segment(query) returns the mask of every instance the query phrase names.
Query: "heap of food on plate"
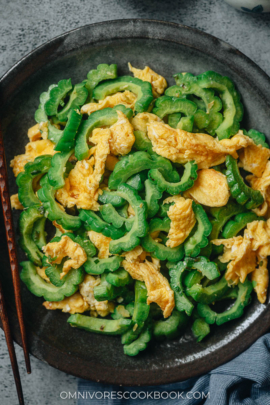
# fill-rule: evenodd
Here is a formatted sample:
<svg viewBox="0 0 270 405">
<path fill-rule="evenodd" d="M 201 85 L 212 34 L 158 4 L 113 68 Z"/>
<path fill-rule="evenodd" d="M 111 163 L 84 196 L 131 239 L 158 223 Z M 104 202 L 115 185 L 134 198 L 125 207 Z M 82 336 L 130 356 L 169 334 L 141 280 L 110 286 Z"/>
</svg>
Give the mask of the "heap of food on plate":
<svg viewBox="0 0 270 405">
<path fill-rule="evenodd" d="M 40 97 L 40 104 L 35 114 L 36 124 L 28 130 L 28 141 L 24 154 L 16 156 L 11 162 L 19 192 L 11 197 L 13 207 L 22 210 L 20 217 L 20 244 L 29 260 L 22 262 L 21 278 L 31 293 L 44 299 L 43 306 L 49 310 L 59 309 L 72 315 L 68 319 L 70 325 L 96 333 L 121 336 L 125 354 L 133 356 L 145 349 L 152 338 L 160 340 L 176 338 L 190 325 L 198 342 L 209 334 L 211 324 L 221 325 L 242 316 L 255 291 L 260 303 L 266 302 L 268 283 L 267 258 L 270 252 L 270 150 L 263 134 L 253 129 L 240 129 L 243 111 L 239 93 L 230 79 L 212 71 L 195 76 L 190 73 L 179 73 L 174 76 L 176 84 L 168 88 L 165 79 L 147 66 L 143 70 L 128 66 L 134 76 L 117 76 L 117 65 L 101 64 L 80 83 L 73 85 L 70 79 L 52 85 Z"/>
</svg>

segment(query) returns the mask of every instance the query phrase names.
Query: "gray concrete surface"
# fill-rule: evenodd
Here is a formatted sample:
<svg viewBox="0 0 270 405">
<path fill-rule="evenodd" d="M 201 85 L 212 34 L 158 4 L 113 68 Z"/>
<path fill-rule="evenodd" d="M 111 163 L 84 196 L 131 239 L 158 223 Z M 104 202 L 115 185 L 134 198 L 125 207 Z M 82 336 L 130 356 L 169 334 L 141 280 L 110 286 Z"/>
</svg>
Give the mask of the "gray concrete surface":
<svg viewBox="0 0 270 405">
<path fill-rule="evenodd" d="M 16 0 L 10 1 L 0 0 L 0 76 L 23 56 L 44 42 L 66 31 L 86 24 L 114 19 L 131 18 L 148 18 L 175 22 L 194 27 L 216 36 L 232 44 L 248 56 L 270 75 L 270 14 L 266 15 L 255 16 L 238 12 L 220 0 L 84 0 Z M 26 405 L 57 405 L 62 403 L 75 404 L 75 400 L 64 400 L 60 399 L 60 393 L 67 390 L 72 392 L 76 391 L 76 378 L 56 370 L 32 357 L 32 374 L 28 377 L 25 372 L 22 351 L 20 347 L 16 346 L 16 350 L 20 367 Z M 0 405 L 14 405 L 18 403 L 5 341 L 2 330 L 0 330 Z"/>
</svg>

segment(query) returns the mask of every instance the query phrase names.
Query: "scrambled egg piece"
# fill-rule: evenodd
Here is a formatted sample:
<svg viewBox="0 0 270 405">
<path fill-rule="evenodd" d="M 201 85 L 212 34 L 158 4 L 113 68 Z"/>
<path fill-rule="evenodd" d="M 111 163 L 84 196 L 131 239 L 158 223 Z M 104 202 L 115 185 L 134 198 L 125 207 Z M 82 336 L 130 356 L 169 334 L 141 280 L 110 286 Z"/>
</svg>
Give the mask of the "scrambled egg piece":
<svg viewBox="0 0 270 405">
<path fill-rule="evenodd" d="M 47 267 L 41 267 L 43 268 L 36 267 L 37 274 L 43 279 L 47 282 L 50 283 L 50 280 L 47 276 L 45 272 L 46 268 Z"/>
<path fill-rule="evenodd" d="M 56 192 L 56 198 L 62 205 L 69 208 L 75 205 L 79 208 L 96 211 L 99 209 L 99 205 L 97 201 L 100 190 L 99 189 L 99 185 L 103 174 L 105 170 L 105 162 L 110 152 L 109 139 L 111 135 L 109 129 L 99 129 L 98 140 L 96 135 L 90 140 L 94 143 L 98 141 L 97 145 L 89 150 L 89 155 L 95 155 L 86 160 L 78 161 L 65 180 L 65 186 Z"/>
<path fill-rule="evenodd" d="M 191 160 L 195 160 L 199 169 L 205 169 L 222 163 L 226 160 L 226 155 L 232 155 L 235 159 L 238 156 L 236 152 L 237 150 L 253 144 L 253 141 L 248 137 L 244 135 L 241 131 L 230 139 L 226 139 L 219 141 L 207 134 L 194 133 L 190 133 L 180 129 L 175 129 L 162 122 L 149 121 L 148 127 L 148 135 L 152 143 L 154 151 L 158 154 L 169 159 L 174 162 L 184 164 Z"/>
<path fill-rule="evenodd" d="M 251 279 L 257 281 L 257 289 L 255 288 L 260 302 L 265 302 L 266 296 L 266 290 L 268 285 L 269 279 L 267 267 L 267 258 L 270 254 L 270 220 L 266 221 L 254 221 L 248 224 L 244 232 L 244 236 L 239 236 L 227 239 L 213 240 L 212 243 L 219 246 L 219 245 L 223 244 L 225 248 L 223 255 L 219 257 L 219 260 L 224 263 L 229 262 L 225 277 L 230 284 L 236 284 L 240 281 L 242 283 L 246 280 L 247 275 L 251 273 Z M 259 267 L 255 268 L 258 261 Z"/>
<path fill-rule="evenodd" d="M 266 166 L 264 171 L 261 177 L 257 177 L 253 175 L 250 175 L 245 178 L 250 182 L 252 188 L 261 192 L 263 196 L 265 201 L 264 202 L 260 207 L 254 209 L 253 211 L 259 216 L 263 216 L 267 215 L 267 217 L 269 217 L 270 199 L 270 161 L 269 161 Z"/>
<path fill-rule="evenodd" d="M 93 157 L 87 160 L 78 161 L 75 166 L 70 172 L 68 176 L 65 180 L 65 186 L 62 188 L 56 191 L 56 199 L 65 207 L 71 208 L 76 205 L 78 209 L 79 208 L 96 211 L 99 209 L 98 198 L 98 192 L 94 193 L 95 194 L 91 193 L 87 186 L 88 180 L 93 176 L 94 170 L 95 159 Z"/>
<path fill-rule="evenodd" d="M 239 236 L 227 239 L 217 239 L 212 241 L 215 245 L 219 245 L 224 244 L 225 248 L 225 252 L 222 257 L 228 259 L 231 254 L 236 254 L 236 251 L 239 247 L 244 241 L 250 242 L 248 245 L 252 251 L 256 252 L 259 257 L 263 259 L 270 255 L 270 218 L 266 221 L 261 220 L 248 223 L 246 228 L 244 232 L 244 236 Z M 226 251 L 228 248 L 230 251 Z"/>
<path fill-rule="evenodd" d="M 257 294 L 258 300 L 263 304 L 266 300 L 267 296 L 267 292 L 269 281 L 269 276 L 267 267 L 268 261 L 267 259 L 263 259 L 259 264 L 258 266 L 253 272 L 251 276 L 251 280 L 256 282 L 256 286 L 254 288 Z"/>
<path fill-rule="evenodd" d="M 255 270 L 256 264 L 256 252 L 252 250 L 252 244 L 251 240 L 245 239 L 241 236 L 228 239 L 215 240 L 211 242 L 218 246 L 223 244 L 225 248 L 224 254 L 218 258 L 223 263 L 230 261 L 228 265 L 225 277 L 227 281 L 231 284 L 238 284 L 239 280 L 242 284 L 245 280 L 247 275 Z"/>
<path fill-rule="evenodd" d="M 10 165 L 12 168 L 15 176 L 17 176 L 20 172 L 24 171 L 24 167 L 26 163 L 34 161 L 35 158 L 42 155 L 53 155 L 57 152 L 55 151 L 54 150 L 54 143 L 49 140 L 47 140 L 41 139 L 43 140 L 38 140 L 34 142 L 29 142 L 25 147 L 25 154 L 15 156 L 13 160 L 11 160 Z"/>
<path fill-rule="evenodd" d="M 95 194 L 105 170 L 105 164 L 107 157 L 110 153 L 110 147 L 109 143 L 110 137 L 110 129 L 103 129 L 96 134 L 91 137 L 91 142 L 97 145 L 89 150 L 89 154 L 94 156 L 95 161 L 94 168 L 93 176 L 87 179 L 87 186 L 89 191 L 93 191 L 91 192 Z"/>
<path fill-rule="evenodd" d="M 40 125 L 38 122 L 37 124 L 28 129 L 28 133 L 27 134 L 30 141 L 31 142 L 36 141 L 41 138 Z"/>
<path fill-rule="evenodd" d="M 163 94 L 167 86 L 167 82 L 166 82 L 165 78 L 155 72 L 147 66 L 142 70 L 140 69 L 133 68 L 131 64 L 129 62 L 128 64 L 129 70 L 133 73 L 134 77 L 141 79 L 141 80 L 150 82 L 152 86 L 153 96 L 156 98 Z"/>
<path fill-rule="evenodd" d="M 137 246 L 132 250 L 128 252 L 125 252 L 121 255 L 126 258 L 125 259 L 127 262 L 132 263 L 139 260 L 139 261 L 143 261 L 145 258 L 145 256 L 142 260 L 142 255 L 146 252 L 144 252 L 142 247 L 141 246 Z"/>
<path fill-rule="evenodd" d="M 197 202 L 201 204 L 205 205 L 209 207 L 221 207 L 226 205 L 229 199 L 230 193 L 229 188 L 227 182 L 226 176 L 219 172 L 213 169 L 203 169 L 198 172 L 198 176 L 192 188 L 191 188 L 185 192 L 184 196 L 191 197 Z"/>
<path fill-rule="evenodd" d="M 163 312 L 164 318 L 166 318 L 170 316 L 172 312 L 175 305 L 174 294 L 166 277 L 161 274 L 159 264 L 150 262 L 146 260 L 143 264 L 138 261 L 129 262 L 125 259 L 122 263 L 122 265 L 127 272 L 135 279 L 140 281 L 144 281 L 147 289 L 148 296 L 147 300 L 147 304 L 150 304 L 151 302 L 155 302 L 159 305 Z"/>
<path fill-rule="evenodd" d="M 109 301 L 97 301 L 94 297 L 94 287 L 100 284 L 100 278 L 89 275 L 86 275 L 85 279 L 84 280 L 79 286 L 80 292 L 84 300 L 87 304 L 89 307 L 91 311 L 91 316 L 96 316 L 96 313 L 97 314 L 103 317 L 107 316 L 109 313 L 114 311 L 115 304 L 113 302 Z"/>
<path fill-rule="evenodd" d="M 111 255 L 109 251 L 109 246 L 111 240 L 113 240 L 109 237 L 104 236 L 103 234 L 92 231 L 89 231 L 88 234 L 89 238 L 99 251 L 98 256 L 101 259 L 109 258 L 110 254 Z"/>
<path fill-rule="evenodd" d="M 12 209 L 23 210 L 24 208 L 22 204 L 20 202 L 18 198 L 18 194 L 15 194 L 10 197 L 11 207 Z"/>
<path fill-rule="evenodd" d="M 133 132 L 133 128 L 126 116 L 121 111 L 117 111 L 118 121 L 109 128 L 107 129 L 102 129 L 98 128 L 94 130 L 90 141 L 94 143 L 99 143 L 100 135 L 104 131 L 108 131 L 108 136 L 110 149 L 110 153 L 114 155 L 125 155 L 130 152 L 135 141 L 135 137 Z"/>
<path fill-rule="evenodd" d="M 81 107 L 81 113 L 84 114 L 86 113 L 90 115 L 93 111 L 101 110 L 108 107 L 112 108 L 119 104 L 123 105 L 128 108 L 134 109 L 134 107 L 136 100 L 136 95 L 129 91 L 127 90 L 123 92 L 119 92 L 113 95 L 109 96 L 108 96 L 103 100 L 101 100 L 97 103 L 90 103 L 86 104 Z"/>
<path fill-rule="evenodd" d="M 68 236 L 64 235 L 59 242 L 52 242 L 43 247 L 43 250 L 46 256 L 50 256 L 53 259 L 51 263 L 60 264 L 65 257 L 69 257 L 70 259 L 64 262 L 62 272 L 60 275 L 60 280 L 72 269 L 77 269 L 83 265 L 87 259 L 87 255 L 83 248 L 79 244 L 74 242 Z"/>
<path fill-rule="evenodd" d="M 125 115 L 125 114 L 120 111 L 117 111 L 118 121 L 110 127 L 111 135 L 112 135 L 110 141 L 109 141 L 111 153 L 115 155 L 125 155 L 130 152 L 135 141 L 135 137 L 133 132 L 133 128 L 131 124 Z"/>
<path fill-rule="evenodd" d="M 267 148 L 261 146 L 254 143 L 246 148 L 239 151 L 239 166 L 245 168 L 243 169 L 247 171 L 253 173 L 256 177 L 261 177 L 265 169 L 269 159 L 270 155 L 270 150 Z"/>
<path fill-rule="evenodd" d="M 90 310 L 90 307 L 88 303 L 83 299 L 82 295 L 78 292 L 71 296 L 64 299 L 64 300 L 56 302 L 50 302 L 46 301 L 42 304 L 46 309 L 51 310 L 61 309 L 62 311 L 63 312 L 73 314 L 78 313 L 82 313 Z"/>
<path fill-rule="evenodd" d="M 134 129 L 134 131 L 141 131 L 145 133 L 147 133 L 147 126 L 149 123 L 151 121 L 161 122 L 162 121 L 157 115 L 150 113 L 145 112 L 137 114 L 135 117 L 134 116 L 131 120 L 131 123 Z"/>
<path fill-rule="evenodd" d="M 30 141 L 31 142 L 36 141 L 42 138 L 45 139 L 49 138 L 48 137 L 48 122 L 40 122 L 42 123 L 38 123 L 32 127 L 28 129 L 28 133 L 27 134 Z M 59 125 L 58 125 L 52 124 L 59 129 L 60 129 Z"/>
<path fill-rule="evenodd" d="M 195 215 L 192 208 L 192 200 L 180 197 L 175 204 L 171 206 L 168 212 L 168 215 L 171 220 L 170 229 L 168 235 L 168 240 L 166 243 L 166 245 L 172 248 L 176 247 L 183 243 L 186 238 L 188 237 L 196 222 Z"/>
<path fill-rule="evenodd" d="M 78 292 L 69 297 L 68 297 L 61 301 L 55 302 L 44 302 L 43 304 L 45 308 L 51 310 L 60 309 L 64 312 L 68 312 L 72 314 L 77 313 L 82 313 L 90 310 L 90 315 L 95 317 L 99 315 L 103 317 L 107 316 L 109 313 L 114 311 L 115 303 L 108 301 L 104 301 L 98 302 L 94 297 L 94 287 L 100 284 L 100 277 L 96 277 L 89 275 L 87 275 L 84 280 L 79 286 L 80 293 Z"/>
<path fill-rule="evenodd" d="M 270 220 L 265 221 L 254 221 L 248 224 L 245 230 L 244 234 L 244 238 L 248 239 L 252 241 L 252 249 L 256 251 L 258 256 L 261 258 L 265 258 L 270 255 Z"/>
</svg>

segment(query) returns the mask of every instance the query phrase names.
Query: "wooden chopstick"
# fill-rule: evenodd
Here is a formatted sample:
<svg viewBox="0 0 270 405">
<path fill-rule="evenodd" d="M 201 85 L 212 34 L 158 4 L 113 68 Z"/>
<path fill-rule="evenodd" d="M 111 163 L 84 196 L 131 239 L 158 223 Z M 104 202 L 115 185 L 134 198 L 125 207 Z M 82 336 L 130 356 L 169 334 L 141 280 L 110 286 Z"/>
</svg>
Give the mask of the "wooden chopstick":
<svg viewBox="0 0 270 405">
<path fill-rule="evenodd" d="M 2 322 L 3 328 L 5 335 L 6 340 L 10 358 L 14 377 L 15 382 L 18 396 L 19 402 L 20 405 L 24 405 L 24 402 L 22 388 L 21 383 L 18 366 L 14 346 L 9 323 L 8 316 L 6 309 L 1 282 L 0 283 L 0 317 Z"/>
<path fill-rule="evenodd" d="M 9 191 L 8 186 L 8 181 L 6 161 L 3 141 L 3 137 L 0 123 L 0 190 L 2 205 L 8 248 L 11 271 L 14 290 L 15 296 L 15 301 L 21 336 L 22 340 L 22 344 L 27 372 L 29 375 L 31 372 L 30 358 L 27 346 L 26 332 L 24 323 L 23 318 L 23 313 L 21 297 L 21 289 L 20 284 L 19 269 L 16 248 L 15 235 L 13 227 L 12 215 Z"/>
</svg>

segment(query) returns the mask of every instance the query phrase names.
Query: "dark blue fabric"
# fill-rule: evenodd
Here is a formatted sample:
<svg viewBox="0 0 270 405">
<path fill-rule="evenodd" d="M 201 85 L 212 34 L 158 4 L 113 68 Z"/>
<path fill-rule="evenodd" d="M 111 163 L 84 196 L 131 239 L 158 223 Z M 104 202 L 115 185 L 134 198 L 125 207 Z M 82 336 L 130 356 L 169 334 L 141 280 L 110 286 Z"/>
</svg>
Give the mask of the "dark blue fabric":
<svg viewBox="0 0 270 405">
<path fill-rule="evenodd" d="M 198 378 L 192 379 L 179 383 L 166 385 L 158 387 L 125 387 L 111 386 L 83 380 L 78 380 L 77 405 L 120 405 L 124 404 L 141 405 L 148 403 L 158 404 L 163 403 L 187 405 L 270 405 L 270 332 L 259 339 L 246 351 L 231 361 L 213 370 L 209 373 Z M 120 397 L 124 393 L 126 398 L 131 395 L 134 399 L 126 399 Z"/>
</svg>

